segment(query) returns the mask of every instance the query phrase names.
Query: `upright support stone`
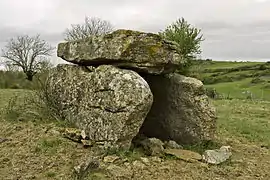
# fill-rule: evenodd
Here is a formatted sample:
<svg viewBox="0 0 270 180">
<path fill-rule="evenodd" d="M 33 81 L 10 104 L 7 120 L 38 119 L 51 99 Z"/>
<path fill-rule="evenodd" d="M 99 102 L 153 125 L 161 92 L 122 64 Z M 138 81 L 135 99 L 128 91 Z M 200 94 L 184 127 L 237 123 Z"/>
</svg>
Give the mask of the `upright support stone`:
<svg viewBox="0 0 270 180">
<path fill-rule="evenodd" d="M 154 101 L 151 109 L 147 117 L 140 130 L 141 133 L 149 137 L 156 137 L 163 140 L 173 140 L 180 144 L 191 144 L 213 139 L 216 131 L 216 119 L 215 110 L 209 101 L 204 89 L 202 82 L 196 79 L 187 77 L 175 73 L 162 76 L 151 75 L 147 74 L 143 76 L 148 83 L 154 95 Z"/>
<path fill-rule="evenodd" d="M 136 136 L 144 120 L 152 105 L 153 97 L 150 88 L 145 80 L 135 72 L 128 70 L 123 70 L 109 65 L 105 65 L 90 69 L 86 67 L 82 67 L 74 65 L 58 65 L 53 71 L 48 81 L 47 89 L 49 100 L 58 111 L 58 112 L 65 120 L 75 124 L 76 127 L 85 131 L 87 137 L 95 144 L 102 144 L 108 147 L 122 147 L 128 149 L 134 136 Z"/>
</svg>

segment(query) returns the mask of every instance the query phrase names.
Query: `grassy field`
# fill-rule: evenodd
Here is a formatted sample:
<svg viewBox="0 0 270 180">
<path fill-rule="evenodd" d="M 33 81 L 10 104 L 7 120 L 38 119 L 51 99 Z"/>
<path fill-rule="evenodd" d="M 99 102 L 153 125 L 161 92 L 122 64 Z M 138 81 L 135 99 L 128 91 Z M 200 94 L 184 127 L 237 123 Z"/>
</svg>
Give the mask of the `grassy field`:
<svg viewBox="0 0 270 180">
<path fill-rule="evenodd" d="M 130 169 L 131 174 L 130 179 L 199 179 L 251 179 L 270 179 L 269 165 L 270 157 L 270 118 L 270 101 L 262 101 L 240 100 L 234 99 L 232 100 L 216 100 L 213 102 L 217 109 L 218 115 L 218 128 L 217 141 L 222 145 L 230 145 L 233 150 L 233 158 L 228 162 L 218 166 L 212 166 L 201 163 L 188 163 L 183 161 L 172 159 L 162 160 L 162 162 L 152 162 L 145 168 L 139 168 L 135 166 Z M 64 138 L 58 133 L 57 129 L 61 128 L 58 123 L 49 121 L 45 122 L 39 122 L 28 119 L 22 121 L 6 119 L 4 114 L 5 108 L 8 104 L 8 100 L 16 94 L 20 96 L 24 96 L 31 91 L 17 90 L 0 90 L 0 108 L 2 113 L 0 117 L 0 138 L 8 140 L 4 142 L 0 142 L 0 179 L 73 179 L 73 167 L 81 161 L 92 155 L 92 152 L 78 144 Z M 87 179 L 117 179 L 104 172 L 95 172 Z M 127 157 L 131 162 L 140 158 L 135 154 L 131 152 L 131 156 Z M 123 169 L 128 169 L 123 164 Z"/>
<path fill-rule="evenodd" d="M 212 61 L 212 64 L 211 62 L 205 65 L 208 69 L 212 69 L 223 68 L 221 69 L 235 68 L 245 66 L 251 66 L 264 64 L 261 62 L 239 62 L 223 61 Z"/>
<path fill-rule="evenodd" d="M 193 76 L 203 81 L 207 88 L 215 88 L 223 97 L 230 98 L 245 99 L 250 98 L 256 100 L 270 100 L 270 63 L 248 62 L 227 62 L 207 61 L 199 62 L 194 65 L 191 70 Z"/>
<path fill-rule="evenodd" d="M 214 88 L 225 98 L 213 100 L 213 103 L 217 110 L 218 119 L 217 123 L 218 125 L 216 141 L 219 145 L 230 145 L 233 151 L 233 155 L 230 161 L 218 166 L 212 166 L 200 162 L 196 163 L 189 163 L 174 159 L 163 159 L 160 162 L 152 161 L 144 168 L 131 165 L 145 155 L 135 151 L 133 152 L 124 153 L 123 158 L 126 158 L 130 165 L 118 164 L 122 169 L 114 170 L 123 174 L 127 173 L 127 178 L 122 179 L 158 179 L 162 180 L 167 179 L 221 179 L 235 179 L 248 180 L 261 179 L 266 180 L 270 179 L 270 96 L 270 67 L 269 63 L 235 62 L 214 62 L 208 61 L 194 65 L 192 71 L 194 76 L 205 82 L 206 88 Z M 38 117 L 33 111 L 36 105 L 28 107 L 24 101 L 32 91 L 28 90 L 14 89 L 0 89 L 0 179 L 10 180 L 17 179 L 74 179 L 73 167 L 82 161 L 93 155 L 93 152 L 79 144 L 64 138 L 59 132 L 65 124 Z M 117 179 L 106 171 L 101 170 L 92 173 L 87 179 Z M 16 101 L 12 102 L 10 98 L 18 96 Z M 31 114 L 24 113 L 29 111 Z M 7 109 L 9 113 L 7 117 Z"/>
</svg>

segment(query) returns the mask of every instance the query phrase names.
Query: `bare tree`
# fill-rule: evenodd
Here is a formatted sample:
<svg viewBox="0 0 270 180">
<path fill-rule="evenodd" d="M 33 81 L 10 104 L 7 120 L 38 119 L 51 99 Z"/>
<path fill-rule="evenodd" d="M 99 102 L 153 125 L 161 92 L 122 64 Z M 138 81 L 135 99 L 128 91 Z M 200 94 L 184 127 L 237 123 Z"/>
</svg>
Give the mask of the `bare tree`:
<svg viewBox="0 0 270 180">
<path fill-rule="evenodd" d="M 82 24 L 72 24 L 70 29 L 66 29 L 65 34 L 64 32 L 65 40 L 67 41 L 71 41 L 75 40 L 82 39 L 92 36 L 103 35 L 112 32 L 113 28 L 112 24 L 108 21 L 93 17 L 85 17 L 85 22 Z"/>
<path fill-rule="evenodd" d="M 25 73 L 26 77 L 29 81 L 32 81 L 36 73 L 42 68 L 42 64 L 46 57 L 51 56 L 54 50 L 54 48 L 45 41 L 40 39 L 40 35 L 33 36 L 33 37 L 26 35 L 22 36 L 18 36 L 15 38 L 11 38 L 7 43 L 4 49 L 2 49 L 2 57 L 5 58 L 5 62 L 6 66 L 13 66 L 21 68 L 24 73 Z"/>
</svg>

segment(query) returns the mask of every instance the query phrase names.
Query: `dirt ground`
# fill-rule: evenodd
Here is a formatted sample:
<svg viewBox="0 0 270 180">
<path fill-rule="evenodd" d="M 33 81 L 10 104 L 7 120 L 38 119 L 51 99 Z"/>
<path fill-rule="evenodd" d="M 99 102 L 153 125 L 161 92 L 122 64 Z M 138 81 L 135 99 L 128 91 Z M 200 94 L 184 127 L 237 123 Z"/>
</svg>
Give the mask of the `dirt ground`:
<svg viewBox="0 0 270 180">
<path fill-rule="evenodd" d="M 92 155 L 92 152 L 88 149 L 84 148 L 79 144 L 64 138 L 58 133 L 57 128 L 54 124 L 36 124 L 32 122 L 12 122 L 0 121 L 0 177 L 5 180 L 26 179 L 73 179 L 73 167 L 83 160 Z M 245 142 L 241 142 L 237 140 L 229 139 L 219 139 L 222 144 L 231 146 L 233 151 L 233 155 L 230 161 L 217 166 L 209 165 L 201 162 L 189 163 L 184 161 L 173 159 L 165 159 L 153 160 L 149 157 L 149 163 L 141 165 L 136 165 L 132 160 L 127 163 L 119 163 L 112 167 L 112 173 L 107 171 L 99 171 L 85 179 L 135 179 L 142 180 L 153 179 L 162 180 L 169 179 L 173 180 L 192 179 L 214 179 L 218 180 L 227 179 L 240 179 L 244 180 L 265 179 L 270 179 L 270 153 L 269 149 Z"/>
</svg>

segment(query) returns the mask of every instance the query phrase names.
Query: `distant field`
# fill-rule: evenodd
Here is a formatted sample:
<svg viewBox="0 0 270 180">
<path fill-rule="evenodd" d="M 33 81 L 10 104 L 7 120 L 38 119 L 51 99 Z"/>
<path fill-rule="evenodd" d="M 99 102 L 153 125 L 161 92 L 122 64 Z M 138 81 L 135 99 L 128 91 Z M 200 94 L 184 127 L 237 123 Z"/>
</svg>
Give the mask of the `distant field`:
<svg viewBox="0 0 270 180">
<path fill-rule="evenodd" d="M 214 88 L 218 91 L 217 92 L 221 93 L 225 96 L 231 98 L 245 99 L 250 98 L 247 96 L 251 95 L 253 99 L 257 99 L 266 100 L 270 101 L 270 88 L 266 88 L 265 85 L 261 84 L 252 84 L 249 82 L 253 79 L 249 78 L 247 78 L 245 79 L 240 81 L 228 82 L 220 83 L 209 85 L 204 85 L 209 88 Z"/>
<path fill-rule="evenodd" d="M 240 62 L 224 61 L 211 61 L 214 63 L 211 63 L 207 64 L 207 68 L 210 69 L 225 68 L 235 68 L 243 66 L 248 66 L 263 64 L 263 62 Z"/>
<path fill-rule="evenodd" d="M 270 100 L 270 63 L 260 62 L 241 62 L 203 61 L 199 61 L 192 67 L 192 71 L 195 77 L 203 81 L 207 88 L 215 88 L 217 91 L 219 93 L 226 97 L 233 98 L 244 99 L 252 97 L 253 99 L 266 100 Z"/>
</svg>

